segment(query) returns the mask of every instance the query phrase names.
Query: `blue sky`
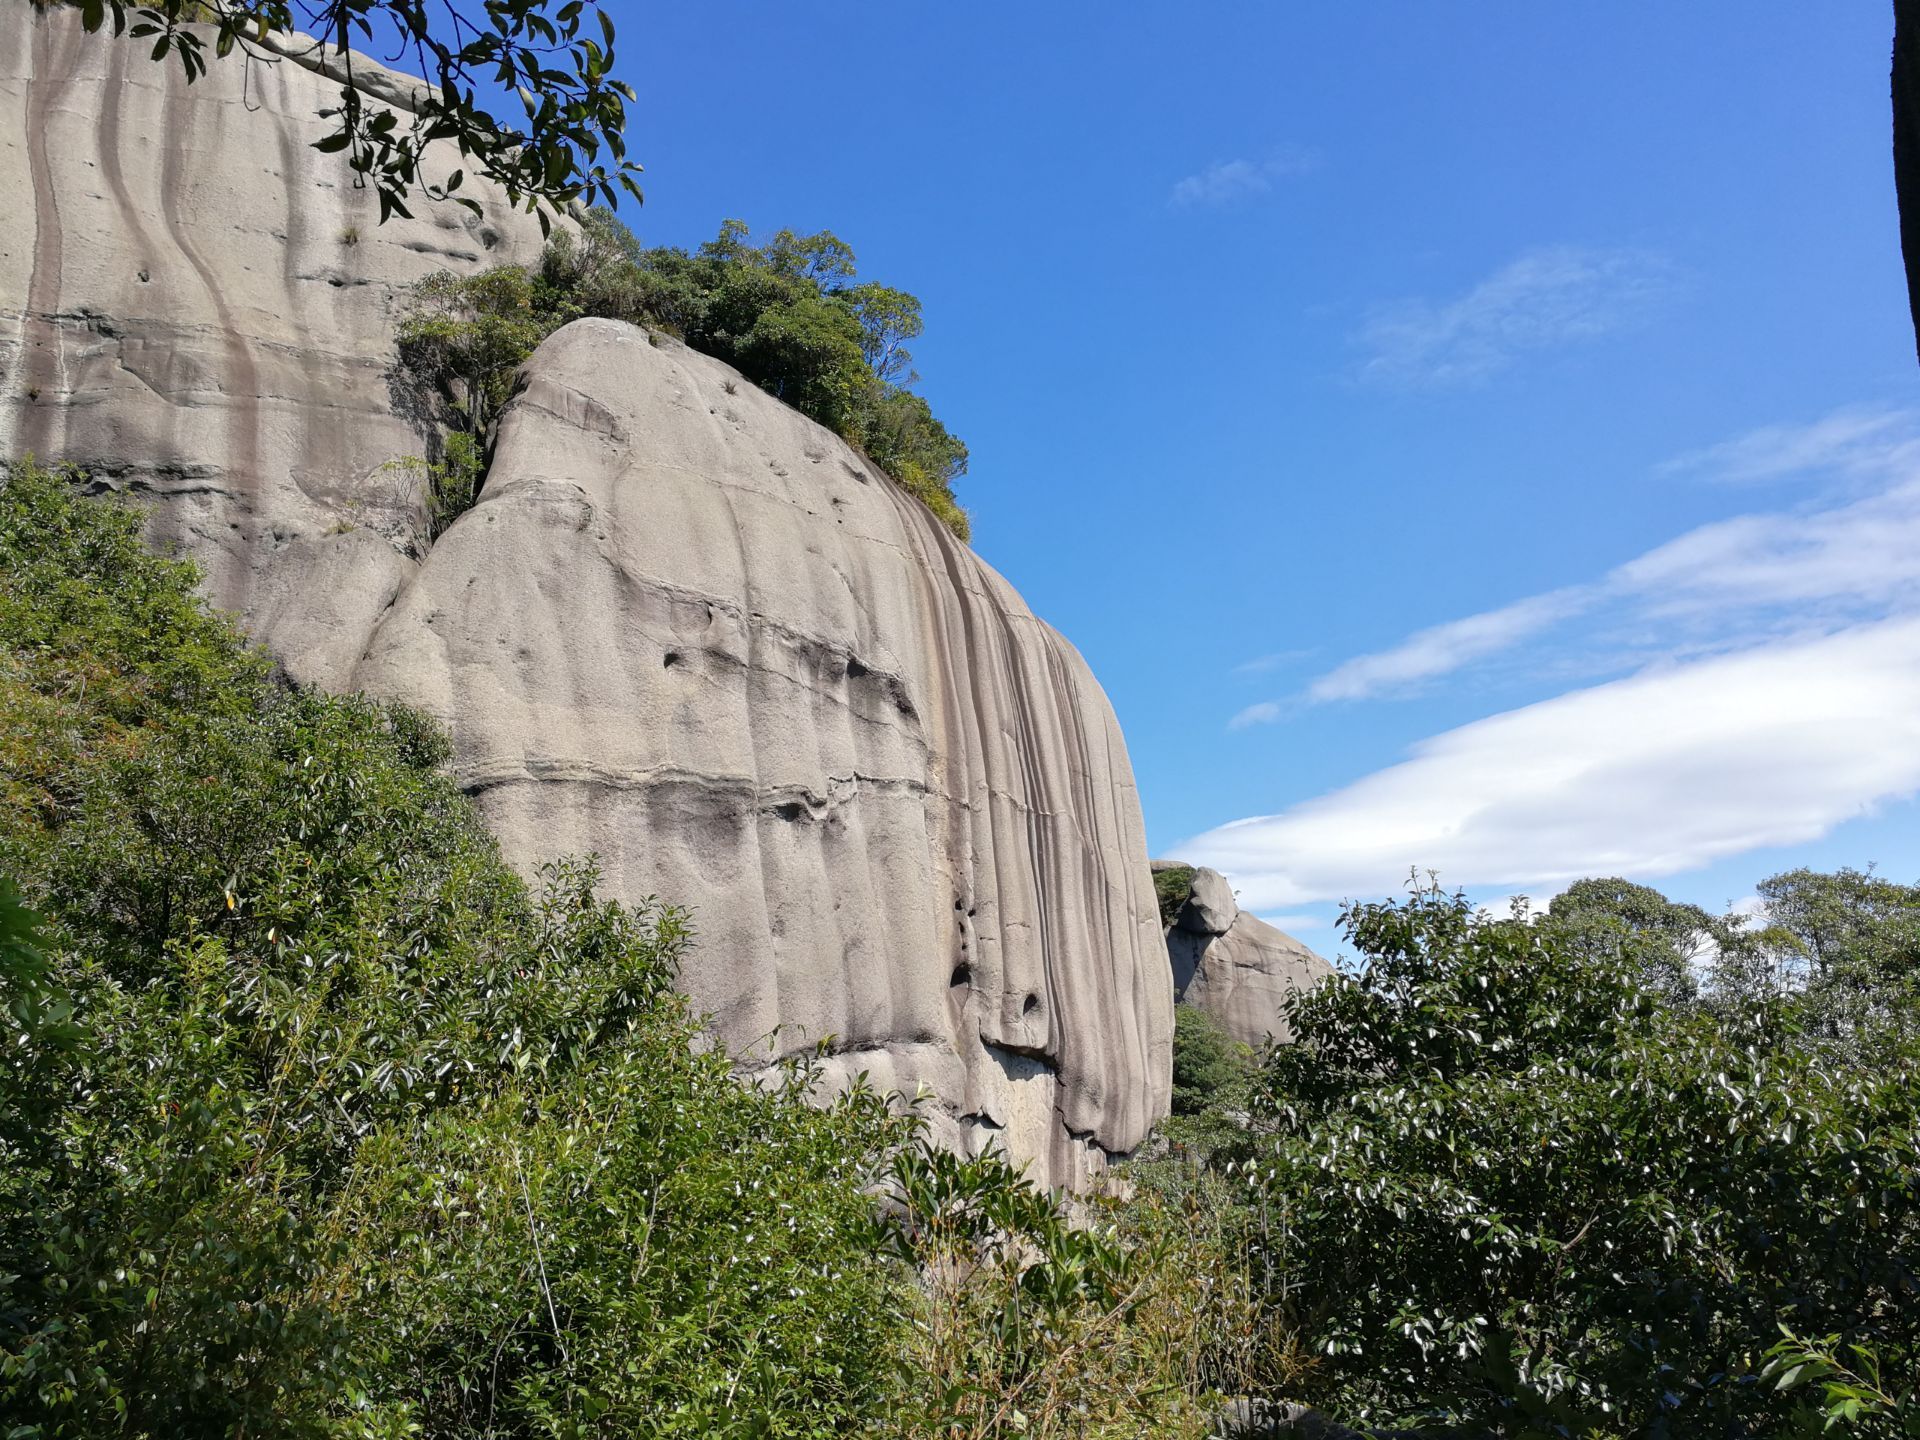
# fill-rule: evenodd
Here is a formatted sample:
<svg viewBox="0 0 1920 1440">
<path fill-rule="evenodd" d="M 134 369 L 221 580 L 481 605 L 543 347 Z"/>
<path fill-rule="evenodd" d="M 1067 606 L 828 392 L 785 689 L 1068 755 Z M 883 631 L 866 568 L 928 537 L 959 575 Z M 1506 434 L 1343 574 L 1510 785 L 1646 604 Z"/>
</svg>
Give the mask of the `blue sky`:
<svg viewBox="0 0 1920 1440">
<path fill-rule="evenodd" d="M 1338 900 L 1390 892 L 1416 863 L 1482 898 L 1548 894 L 1580 873 L 1624 873 L 1712 907 L 1743 899 L 1759 877 L 1801 862 L 1920 875 L 1920 393 L 1899 263 L 1888 145 L 1888 8 L 1881 4 L 1374 4 L 1144 6 L 616 4 L 623 72 L 640 92 L 629 141 L 648 169 L 648 203 L 625 214 L 647 243 L 698 244 L 728 215 L 762 228 L 831 229 L 854 246 L 864 275 L 918 292 L 929 323 L 916 357 L 933 407 L 973 448 L 963 492 L 979 551 L 1080 648 L 1110 695 L 1129 741 L 1154 853 L 1183 853 L 1229 869 L 1249 906 L 1330 950 Z"/>
</svg>

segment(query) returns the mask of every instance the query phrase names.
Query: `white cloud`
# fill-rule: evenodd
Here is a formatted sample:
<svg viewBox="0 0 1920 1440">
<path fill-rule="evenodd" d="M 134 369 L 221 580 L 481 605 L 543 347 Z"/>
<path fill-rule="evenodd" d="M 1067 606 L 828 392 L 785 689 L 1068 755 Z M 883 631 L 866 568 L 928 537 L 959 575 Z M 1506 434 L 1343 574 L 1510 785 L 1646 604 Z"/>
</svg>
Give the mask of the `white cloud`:
<svg viewBox="0 0 1920 1440">
<path fill-rule="evenodd" d="M 1285 708 L 1278 702 L 1269 701 L 1249 705 L 1234 715 L 1228 722 L 1228 729 L 1241 729 L 1257 724 L 1273 723 L 1281 718 Z"/>
<path fill-rule="evenodd" d="M 1530 251 L 1513 260 L 1460 297 L 1449 301 L 1412 300 L 1376 309 L 1355 339 L 1368 354 L 1360 370 L 1365 379 L 1419 386 L 1469 384 L 1485 380 L 1527 354 L 1590 340 L 1637 324 L 1671 285 L 1670 268 L 1657 257 L 1643 251 L 1562 246 Z"/>
<path fill-rule="evenodd" d="M 1395 892 L 1413 865 L 1438 869 L 1445 884 L 1523 889 L 1535 894 L 1588 874 L 1668 875 L 1754 848 L 1806 842 L 1877 805 L 1920 789 L 1920 619 L 1902 618 L 1654 670 L 1482 720 L 1424 741 L 1401 763 L 1282 813 L 1223 825 L 1176 849 L 1176 857 L 1225 872 L 1251 911 Z"/>
<path fill-rule="evenodd" d="M 1920 419 L 1911 412 L 1852 409 L 1803 427 L 1772 427 L 1696 454 L 1733 456 L 1748 476 L 1771 464 L 1756 437 L 1774 436 L 1782 475 L 1786 456 L 1818 473 L 1844 467 L 1851 492 L 1823 504 L 1737 516 L 1698 527 L 1629 561 L 1594 582 L 1568 586 L 1416 632 L 1388 649 L 1351 658 L 1308 684 L 1303 698 L 1312 703 L 1361 700 L 1400 693 L 1512 650 L 1563 623 L 1583 615 L 1664 636 L 1674 655 L 1751 644 L 1790 628 L 1826 627 L 1920 606 Z M 1243 726 L 1281 719 L 1288 707 L 1271 703 L 1247 707 L 1233 722 Z"/>
<path fill-rule="evenodd" d="M 1315 702 L 1359 699 L 1449 673 L 1474 660 L 1504 650 L 1581 610 L 1588 602 L 1586 592 L 1578 587 L 1528 598 L 1511 605 L 1419 631 L 1393 649 L 1350 659 L 1310 684 L 1306 698 Z M 1256 719 L 1270 719 L 1278 716 L 1260 715 Z"/>
<path fill-rule="evenodd" d="M 1767 426 L 1718 444 L 1678 456 L 1659 467 L 1659 473 L 1688 475 L 1728 483 L 1754 483 L 1809 473 L 1882 473 L 1891 468 L 1911 465 L 1920 442 L 1914 435 L 1914 411 L 1899 408 L 1858 406 L 1841 408 L 1809 424 Z"/>
<path fill-rule="evenodd" d="M 1823 510 L 1747 515 L 1703 526 L 1619 567 L 1608 579 L 1613 590 L 1640 597 L 1657 613 L 1704 608 L 1718 611 L 1824 602 L 1881 605 L 1920 599 L 1920 477 L 1856 501 Z"/>
<path fill-rule="evenodd" d="M 1170 192 L 1169 203 L 1176 208 L 1225 205 L 1270 193 L 1279 180 L 1307 174 L 1319 166 L 1318 153 L 1303 147 L 1288 146 L 1261 160 L 1237 159 L 1213 162 L 1201 170 L 1176 182 Z"/>
<path fill-rule="evenodd" d="M 1330 922 L 1325 918 L 1308 913 L 1278 913 L 1257 916 L 1264 922 L 1290 934 L 1317 929 L 1327 929 Z"/>
<path fill-rule="evenodd" d="M 1310 657 L 1314 652 L 1309 649 L 1295 649 L 1262 655 L 1234 666 L 1234 674 L 1252 675 L 1269 672 Z"/>
</svg>

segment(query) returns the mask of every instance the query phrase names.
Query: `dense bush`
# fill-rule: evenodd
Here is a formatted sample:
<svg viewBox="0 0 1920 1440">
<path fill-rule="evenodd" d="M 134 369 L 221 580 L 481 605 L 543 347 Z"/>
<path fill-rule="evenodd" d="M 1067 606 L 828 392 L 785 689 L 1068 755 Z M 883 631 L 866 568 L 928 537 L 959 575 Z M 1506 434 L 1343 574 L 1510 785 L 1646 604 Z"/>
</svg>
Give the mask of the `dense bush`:
<svg viewBox="0 0 1920 1440">
<path fill-rule="evenodd" d="M 1456 897 L 1425 890 L 1401 903 L 1351 906 L 1344 921 L 1362 967 L 1291 1003 L 1293 1044 L 1268 1058 L 1234 1170 L 1246 1211 L 1269 1217 L 1261 1233 L 1285 1289 L 1266 1298 L 1321 1358 L 1308 1384 L 1322 1401 L 1364 1415 L 1465 1417 L 1512 1435 L 1765 1436 L 1799 1433 L 1808 1398 L 1765 1372 L 1780 1326 L 1862 1347 L 1891 1374 L 1920 1366 L 1920 1061 L 1911 1048 L 1887 1064 L 1853 1059 L 1808 1032 L 1808 1000 L 1790 992 L 1748 1005 L 1687 1003 L 1648 979 L 1640 948 L 1582 942 L 1562 924 L 1487 917 Z"/>
<path fill-rule="evenodd" d="M 915 380 L 906 343 L 922 333 L 921 303 L 903 291 L 855 280 L 854 252 L 830 233 L 801 237 L 783 229 L 763 246 L 754 246 L 742 221 L 725 221 L 716 239 L 691 254 L 675 248 L 644 249 L 610 211 L 595 211 L 572 233 L 556 234 L 536 268 L 504 266 L 467 278 L 443 273 L 422 282 L 399 335 L 402 366 L 432 416 L 454 432 L 486 437 L 510 393 L 514 371 L 546 335 L 576 317 L 600 316 L 665 330 L 739 369 L 748 379 L 855 444 L 963 539 L 969 533 L 966 517 L 953 498 L 952 483 L 965 472 L 968 452 L 909 387 Z"/>
<path fill-rule="evenodd" d="M 1197 1116 L 1207 1111 L 1233 1108 L 1243 1103 L 1247 1081 L 1254 1066 L 1251 1048 L 1233 1039 L 1205 1012 L 1188 1005 L 1176 1005 L 1172 1059 L 1172 1115 Z"/>
<path fill-rule="evenodd" d="M 1177 864 L 1162 864 L 1152 871 L 1159 913 L 1164 929 L 1170 929 L 1191 895 L 1196 872 L 1193 867 Z"/>
<path fill-rule="evenodd" d="M 807 1063 L 742 1085 L 671 986 L 690 937 L 679 914 L 651 901 L 630 910 L 596 899 L 591 865 L 557 864 L 532 891 L 506 868 L 472 808 L 440 770 L 448 742 L 426 719 L 399 706 L 294 693 L 192 594 L 192 568 L 144 552 L 133 512 L 79 495 L 73 478 L 25 465 L 0 484 L 0 1247 L 0 1431 L 11 1440 L 127 1435 L 394 1437 L 950 1437 L 1198 1435 L 1212 1333 L 1247 1313 L 1231 1255 L 1164 1208 L 1102 1209 L 1077 1224 L 997 1157 L 963 1161 L 922 1148 L 916 1120 L 859 1083 L 826 1104 Z"/>
<path fill-rule="evenodd" d="M 911 1128 L 860 1088 L 822 1109 L 803 1104 L 804 1068 L 767 1087 L 737 1085 L 670 987 L 687 931 L 671 909 L 596 901 L 591 868 L 558 866 L 534 894 L 506 869 L 470 806 L 438 769 L 446 743 L 420 716 L 372 701 L 291 694 L 191 593 L 191 570 L 141 553 L 130 513 L 75 497 L 62 477 L 26 467 L 0 488 L 0 697 L 7 745 L 0 859 L 44 918 L 31 942 L 13 902 L 0 903 L 8 1040 L 0 1106 L 0 1403 L 11 1436 L 238 1434 L 840 1434 L 894 1386 L 902 1274 L 878 1258 L 871 1190 Z"/>
<path fill-rule="evenodd" d="M 914 1440 L 977 1440 L 1016 1435 L 1036 1440 L 1134 1440 L 1141 1436 L 1196 1440 L 1208 1430 L 1208 1401 L 1221 1376 L 1207 1365 L 1222 1333 L 1243 1333 L 1251 1323 L 1250 1295 L 1222 1238 L 1148 1195 L 1130 1207 L 1095 1198 L 1076 1217 L 1035 1192 L 995 1153 L 971 1159 L 924 1149 L 903 1154 L 895 1175 L 900 1211 L 891 1246 L 922 1277 L 907 1359 L 913 1377 L 898 1410 L 899 1433 Z"/>
</svg>

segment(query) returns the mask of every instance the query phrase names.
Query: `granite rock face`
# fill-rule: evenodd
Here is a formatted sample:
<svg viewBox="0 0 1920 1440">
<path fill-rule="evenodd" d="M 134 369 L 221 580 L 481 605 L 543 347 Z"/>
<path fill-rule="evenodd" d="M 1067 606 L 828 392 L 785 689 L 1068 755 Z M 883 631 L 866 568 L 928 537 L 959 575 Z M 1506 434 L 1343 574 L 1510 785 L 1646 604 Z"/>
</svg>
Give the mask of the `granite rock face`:
<svg viewBox="0 0 1920 1440">
<path fill-rule="evenodd" d="M 445 533 L 367 643 L 352 683 L 422 706 L 452 728 L 458 773 L 517 862 L 591 850 L 602 856 L 614 893 L 656 893 L 693 906 L 700 940 L 684 986 L 743 1060 L 831 1039 L 830 1075 L 937 1095 L 936 1129 L 967 1149 L 999 1142 L 1052 1183 L 1075 1184 L 1142 1139 L 1168 1096 L 1172 999 L 1129 762 L 1110 707 L 1078 654 L 924 508 L 836 438 L 706 356 L 616 321 L 580 320 L 551 336 L 524 367 L 478 504 Z"/>
<path fill-rule="evenodd" d="M 1330 964 L 1298 940 L 1255 916 L 1239 910 L 1228 883 L 1217 871 L 1197 866 L 1190 897 L 1165 935 L 1177 1001 L 1205 1011 L 1232 1037 L 1257 1049 L 1270 1037 L 1283 1042 L 1291 1038 L 1279 1012 L 1289 992 L 1310 987 L 1334 972 Z"/>
<path fill-rule="evenodd" d="M 1194 871 L 1191 891 L 1176 919 L 1177 928 L 1193 933 L 1208 935 L 1225 934 L 1239 911 L 1233 891 L 1223 876 L 1210 869 L 1198 868 Z"/>
<path fill-rule="evenodd" d="M 453 207 L 376 227 L 373 197 L 311 146 L 337 86 L 302 66 L 214 66 L 194 86 L 125 45 L 81 34 L 74 11 L 0 4 L 0 184 L 20 208 L 0 237 L 0 456 L 74 460 L 150 505 L 153 532 L 203 564 L 210 596 L 270 646 L 298 682 L 387 694 L 433 711 L 455 734 L 457 772 L 520 867 L 592 849 L 614 896 L 658 895 L 692 908 L 699 939 L 682 982 L 745 1069 L 829 1039 L 834 1083 L 866 1071 L 881 1088 L 929 1089 L 935 1134 L 959 1148 L 1001 1145 L 1046 1183 L 1075 1185 L 1141 1140 L 1169 1100 L 1172 998 L 1130 765 L 1111 708 L 1082 660 L 979 558 L 845 444 L 709 358 L 617 322 L 581 321 L 554 335 L 525 367 L 476 506 L 427 548 L 415 482 L 387 462 L 423 450 L 425 438 L 389 390 L 394 328 L 405 287 L 425 274 L 535 258 L 539 228 L 488 193 L 484 220 Z M 380 98 L 406 98 L 405 77 L 384 76 Z"/>
<path fill-rule="evenodd" d="M 12 210 L 0 233 L 0 458 L 31 454 L 78 463 L 150 504 L 154 537 L 177 543 L 202 565 L 215 603 L 235 611 L 301 681 L 344 684 L 367 632 L 412 573 L 408 539 L 420 526 L 419 481 L 388 462 L 425 450 L 425 436 L 389 393 L 396 311 L 406 286 L 435 271 L 536 259 L 543 243 L 535 218 L 508 210 L 498 189 L 470 181 L 486 218 L 449 205 L 379 227 L 373 191 L 356 189 L 342 157 L 312 150 L 339 98 L 338 83 L 299 64 L 216 61 L 190 86 L 173 60 L 155 64 L 137 44 L 83 32 L 75 8 L 0 4 L 0 189 Z M 385 104 L 406 100 L 413 82 L 358 60 L 357 80 Z M 451 146 L 429 157 L 429 172 L 441 176 L 462 164 Z"/>
</svg>

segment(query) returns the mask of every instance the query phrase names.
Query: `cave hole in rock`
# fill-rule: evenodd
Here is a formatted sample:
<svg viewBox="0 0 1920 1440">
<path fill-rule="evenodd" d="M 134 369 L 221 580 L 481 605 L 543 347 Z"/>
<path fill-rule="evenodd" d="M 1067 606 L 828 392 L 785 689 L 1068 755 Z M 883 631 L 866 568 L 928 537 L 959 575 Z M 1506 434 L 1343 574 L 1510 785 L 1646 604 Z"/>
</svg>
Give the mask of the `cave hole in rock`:
<svg viewBox="0 0 1920 1440">
<path fill-rule="evenodd" d="M 962 963 L 953 969 L 950 979 L 950 989 L 962 989 L 970 986 L 973 978 L 970 964 Z"/>
<path fill-rule="evenodd" d="M 669 650 L 663 656 L 663 667 L 671 668 L 682 663 L 683 658 L 680 652 Z"/>
<path fill-rule="evenodd" d="M 1039 996 L 1030 993 L 1024 999 L 1022 1014 L 1029 1016 L 1035 1013 L 1040 1005 Z"/>
</svg>

